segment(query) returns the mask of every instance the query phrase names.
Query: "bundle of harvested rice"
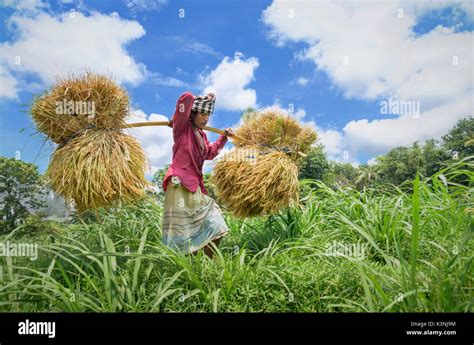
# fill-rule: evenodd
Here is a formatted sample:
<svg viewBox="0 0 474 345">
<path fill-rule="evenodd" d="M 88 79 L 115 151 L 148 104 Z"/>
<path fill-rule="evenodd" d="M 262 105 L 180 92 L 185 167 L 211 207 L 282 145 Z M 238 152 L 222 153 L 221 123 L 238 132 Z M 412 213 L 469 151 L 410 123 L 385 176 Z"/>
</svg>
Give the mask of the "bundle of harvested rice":
<svg viewBox="0 0 474 345">
<path fill-rule="evenodd" d="M 109 78 L 102 75 L 87 72 L 78 76 L 72 74 L 57 78 L 56 84 L 47 92 L 36 98 L 31 108 L 32 117 L 39 131 L 45 134 L 54 142 L 59 144 L 63 143 L 72 135 L 90 126 L 107 129 L 114 128 L 121 128 L 125 123 L 125 118 L 128 114 L 129 108 L 129 100 L 126 91 Z"/>
<path fill-rule="evenodd" d="M 59 144 L 51 158 L 49 166 L 45 177 L 54 192 L 64 197 L 68 203 L 73 202 L 79 214 L 88 209 L 95 210 L 100 207 L 110 206 L 116 201 L 130 202 L 141 198 L 145 195 L 144 187 L 151 186 L 144 176 L 148 165 L 143 151 L 137 140 L 120 132 L 121 127 L 125 127 L 125 120 L 129 113 L 129 100 L 126 91 L 106 76 L 87 72 L 80 76 L 70 75 L 57 78 L 57 83 L 49 90 L 35 100 L 31 107 L 31 113 L 38 130 L 47 135 L 50 140 Z"/>
<path fill-rule="evenodd" d="M 276 109 L 271 109 L 253 113 L 251 117 L 247 117 L 241 127 L 237 129 L 236 134 L 248 145 L 242 145 L 240 141 L 235 144 L 239 147 L 226 154 L 216 164 L 213 170 L 212 181 L 215 185 L 218 198 L 224 203 L 236 217 L 245 217 L 272 214 L 298 200 L 298 168 L 302 160 L 302 155 L 308 152 L 316 139 L 316 133 L 311 127 L 302 125 L 289 115 Z"/>
<path fill-rule="evenodd" d="M 144 167 L 146 163 L 146 156 L 137 140 L 116 130 L 106 130 L 88 129 L 69 141 L 66 145 L 56 150 L 53 155 L 46 173 L 46 177 L 51 184 L 55 192 L 68 200 L 74 200 L 76 208 L 80 214 L 87 209 L 95 209 L 112 205 L 114 201 L 120 200 L 126 202 L 136 200 L 145 196 L 144 187 L 151 185 L 144 177 Z"/>
<path fill-rule="evenodd" d="M 271 108 L 251 113 L 246 116 L 243 123 L 234 133 L 243 139 L 235 144 L 239 146 L 259 145 L 263 148 L 275 148 L 289 153 L 291 157 L 297 160 L 298 152 L 303 153 L 308 152 L 315 141 L 317 137 L 315 131 L 308 125 L 302 125 L 287 113 L 277 108 Z"/>
<path fill-rule="evenodd" d="M 226 155 L 216 164 L 212 178 L 217 190 L 217 196 L 231 211 L 237 217 L 245 217 L 271 214 L 287 206 L 292 202 L 298 200 L 298 169 L 296 164 L 283 152 L 276 151 L 265 153 L 254 148 L 237 148 Z"/>
</svg>

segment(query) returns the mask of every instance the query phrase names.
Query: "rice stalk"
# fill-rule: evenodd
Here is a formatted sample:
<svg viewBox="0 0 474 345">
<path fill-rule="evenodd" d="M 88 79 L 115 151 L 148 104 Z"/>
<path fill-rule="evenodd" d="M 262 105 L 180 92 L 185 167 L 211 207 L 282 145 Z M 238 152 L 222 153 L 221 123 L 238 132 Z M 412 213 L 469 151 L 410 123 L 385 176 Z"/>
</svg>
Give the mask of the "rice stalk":
<svg viewBox="0 0 474 345">
<path fill-rule="evenodd" d="M 55 151 L 51 159 L 46 175 L 48 181 L 55 192 L 63 197 L 68 201 L 73 201 L 79 213 L 89 209 L 96 210 L 100 207 L 110 206 L 116 201 L 132 202 L 145 196 L 144 188 L 151 184 L 145 179 L 146 159 L 145 155 L 137 140 L 118 131 L 110 130 L 87 130 L 80 136 L 73 139 L 63 147 Z"/>
</svg>

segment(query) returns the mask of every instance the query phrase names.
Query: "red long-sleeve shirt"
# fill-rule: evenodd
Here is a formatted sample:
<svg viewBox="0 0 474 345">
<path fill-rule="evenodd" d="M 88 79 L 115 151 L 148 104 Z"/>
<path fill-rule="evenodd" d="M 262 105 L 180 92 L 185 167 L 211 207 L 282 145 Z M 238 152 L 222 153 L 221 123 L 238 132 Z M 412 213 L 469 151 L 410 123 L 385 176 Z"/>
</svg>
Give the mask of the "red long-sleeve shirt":
<svg viewBox="0 0 474 345">
<path fill-rule="evenodd" d="M 173 137 L 174 141 L 172 162 L 165 176 L 162 187 L 165 191 L 169 180 L 173 176 L 178 176 L 185 188 L 192 192 L 196 192 L 199 185 L 204 194 L 208 194 L 204 185 L 202 170 L 203 164 L 205 160 L 211 160 L 215 158 L 228 140 L 226 136 L 221 135 L 214 143 L 210 144 L 205 133 L 201 129 L 197 128 L 198 133 L 200 133 L 204 141 L 204 150 L 201 149 L 198 139 L 193 129 L 192 120 L 190 116 L 194 100 L 194 96 L 189 92 L 184 92 L 177 101 L 175 112 L 172 119 L 173 123 Z"/>
</svg>

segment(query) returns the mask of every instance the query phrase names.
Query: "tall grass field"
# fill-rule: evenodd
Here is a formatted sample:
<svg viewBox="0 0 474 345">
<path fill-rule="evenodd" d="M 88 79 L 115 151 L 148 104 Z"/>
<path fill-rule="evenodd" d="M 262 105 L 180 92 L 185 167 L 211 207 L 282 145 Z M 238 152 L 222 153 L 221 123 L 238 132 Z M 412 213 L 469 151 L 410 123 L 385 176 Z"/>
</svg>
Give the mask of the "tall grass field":
<svg viewBox="0 0 474 345">
<path fill-rule="evenodd" d="M 474 308 L 473 249 L 474 188 L 453 182 L 462 175 L 473 181 L 474 167 L 472 159 L 458 162 L 428 178 L 418 177 L 406 184 L 411 188 L 366 189 L 361 192 L 350 189 L 330 188 L 320 181 L 302 180 L 300 204 L 268 217 L 237 219 L 225 214 L 230 233 L 221 243 L 214 258 L 210 258 L 201 253 L 188 256 L 172 251 L 161 243 L 162 208 L 158 200 L 150 199 L 137 204 L 101 211 L 99 219 L 78 219 L 67 224 L 51 222 L 45 231 L 27 234 L 21 226 L 0 238 L 0 242 L 33 243 L 38 245 L 38 258 L 7 256 L 0 259 L 0 311 L 15 312 L 63 311 L 68 312 L 403 312 L 472 312 Z"/>
</svg>

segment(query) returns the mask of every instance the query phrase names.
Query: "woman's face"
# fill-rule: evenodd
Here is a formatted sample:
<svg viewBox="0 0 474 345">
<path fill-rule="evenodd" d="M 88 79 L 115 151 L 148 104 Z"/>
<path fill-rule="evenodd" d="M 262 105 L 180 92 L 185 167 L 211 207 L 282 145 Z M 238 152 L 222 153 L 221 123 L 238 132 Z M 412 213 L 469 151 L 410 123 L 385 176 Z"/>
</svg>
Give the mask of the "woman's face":
<svg viewBox="0 0 474 345">
<path fill-rule="evenodd" d="M 196 114 L 193 118 L 194 125 L 199 128 L 202 129 L 207 125 L 209 118 L 209 114 L 205 113 L 196 113 Z"/>
</svg>

